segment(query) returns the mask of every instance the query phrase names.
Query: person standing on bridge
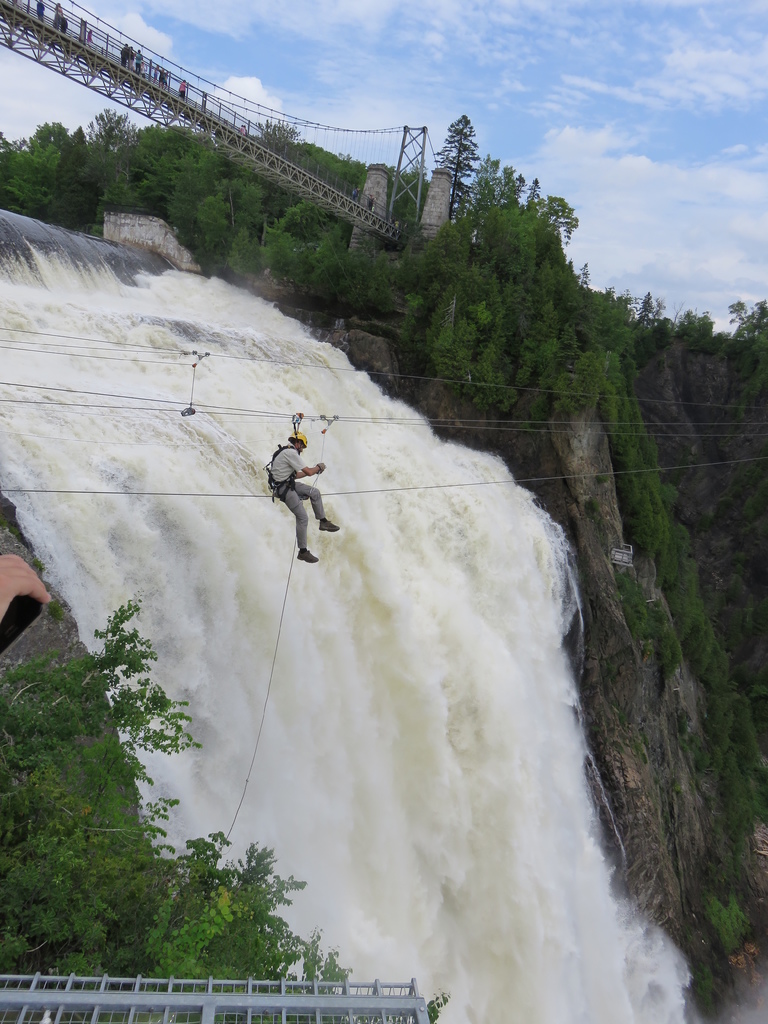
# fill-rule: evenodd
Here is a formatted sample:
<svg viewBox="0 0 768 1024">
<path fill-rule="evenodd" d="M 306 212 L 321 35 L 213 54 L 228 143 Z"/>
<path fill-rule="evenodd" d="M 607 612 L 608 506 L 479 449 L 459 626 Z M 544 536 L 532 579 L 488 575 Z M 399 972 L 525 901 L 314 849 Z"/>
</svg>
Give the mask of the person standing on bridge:
<svg viewBox="0 0 768 1024">
<path fill-rule="evenodd" d="M 36 9 L 37 11 L 37 16 L 43 23 L 45 20 L 45 5 L 43 0 L 38 0 Z"/>
<path fill-rule="evenodd" d="M 309 499 L 316 519 L 319 520 L 319 530 L 326 532 L 338 532 L 339 527 L 326 518 L 320 493 L 314 485 L 310 487 L 298 481 L 302 478 L 321 474 L 325 469 L 325 464 L 319 463 L 313 467 L 306 467 L 301 458 L 302 453 L 306 448 L 309 442 L 304 434 L 297 430 L 288 438 L 289 444 L 285 446 L 280 446 L 274 454 L 268 469 L 273 496 L 277 496 L 290 510 L 296 518 L 296 539 L 299 549 L 297 558 L 308 563 L 315 563 L 320 560 L 307 548 L 307 534 L 308 516 L 302 501 Z"/>
</svg>

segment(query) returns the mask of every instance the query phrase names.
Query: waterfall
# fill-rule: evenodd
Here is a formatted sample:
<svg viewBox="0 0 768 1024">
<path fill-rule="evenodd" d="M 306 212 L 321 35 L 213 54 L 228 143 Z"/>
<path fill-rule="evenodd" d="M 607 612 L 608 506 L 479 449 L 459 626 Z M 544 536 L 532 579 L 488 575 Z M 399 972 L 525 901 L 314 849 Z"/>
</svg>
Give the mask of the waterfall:
<svg viewBox="0 0 768 1024">
<path fill-rule="evenodd" d="M 584 774 L 585 747 L 574 711 L 577 699 L 562 641 L 569 624 L 567 548 L 562 533 L 496 458 L 439 440 L 410 408 L 387 398 L 337 351 L 267 304 L 223 283 L 158 269 L 129 255 L 111 263 L 81 239 L 74 259 L 63 231 L 46 247 L 25 227 L 24 260 L 5 248 L 0 271 L 0 480 L 51 580 L 72 606 L 86 644 L 114 608 L 137 595 L 143 600 L 139 627 L 158 651 L 156 676 L 171 696 L 189 701 L 194 733 L 204 748 L 173 759 L 151 758 L 156 790 L 181 797 L 172 840 L 228 829 L 242 791 L 260 723 L 289 569 L 293 568 L 265 724 L 246 796 L 232 836 L 235 857 L 252 841 L 275 847 L 279 871 L 309 882 L 289 912 L 292 926 L 306 935 L 317 925 L 358 980 L 417 978 L 424 995 L 452 994 L 440 1020 L 537 1024 L 670 1024 L 684 1021 L 685 963 L 666 938 L 614 897 Z M 263 464 L 287 437 L 294 412 L 304 412 L 310 465 L 322 458 L 329 468 L 318 482 L 340 534 L 320 534 L 311 519 L 309 543 L 320 564 L 293 563 L 294 520 L 284 506 L 269 501 Z M 196 367 L 194 416 L 180 417 L 191 396 L 193 351 L 212 353 Z"/>
</svg>

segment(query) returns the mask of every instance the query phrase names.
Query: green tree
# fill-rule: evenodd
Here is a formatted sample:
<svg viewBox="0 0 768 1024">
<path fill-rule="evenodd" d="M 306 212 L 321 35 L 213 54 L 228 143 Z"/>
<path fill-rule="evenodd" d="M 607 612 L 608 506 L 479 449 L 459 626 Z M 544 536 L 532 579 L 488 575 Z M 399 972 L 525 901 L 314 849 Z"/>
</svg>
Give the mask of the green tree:
<svg viewBox="0 0 768 1024">
<path fill-rule="evenodd" d="M 54 222 L 71 229 L 88 230 L 96 219 L 99 195 L 98 186 L 88 175 L 89 155 L 86 137 L 83 128 L 79 127 L 61 143 L 60 158 L 56 166 L 54 192 L 50 208 L 50 217 Z"/>
<path fill-rule="evenodd" d="M 574 210 L 563 198 L 555 196 L 548 196 L 543 202 L 541 210 L 543 216 L 558 232 L 565 246 L 570 242 L 574 231 L 578 228 L 579 222 Z"/>
<path fill-rule="evenodd" d="M 152 785 L 138 754 L 143 751 L 179 752 L 192 744 L 184 705 L 170 700 L 146 674 L 154 655 L 149 645 L 128 624 L 139 608 L 131 603 L 111 617 L 105 630 L 96 634 L 105 642 L 101 651 L 61 665 L 39 659 L 4 675 L 0 689 L 0 728 L 7 741 L 0 759 L 0 963 L 4 971 L 54 967 L 61 970 L 92 970 L 108 963 L 113 970 L 130 959 L 143 964 L 142 950 L 153 904 L 163 890 L 168 867 L 151 841 L 164 836 L 161 824 L 174 802 L 165 798 L 141 808 L 138 781 Z"/>
<path fill-rule="evenodd" d="M 742 377 L 749 380 L 745 393 L 745 400 L 753 400 L 762 391 L 768 389 L 768 302 L 763 300 L 756 303 L 751 309 L 742 301 L 737 302 L 728 307 L 731 314 L 731 323 L 736 325 L 731 339 L 725 344 L 725 351 L 736 367 Z"/>
<path fill-rule="evenodd" d="M 7 209 L 26 216 L 44 220 L 48 219 L 55 191 L 56 171 L 60 155 L 56 146 L 51 140 L 60 126 L 44 125 L 29 142 L 23 140 L 14 144 L 4 144 L 0 153 L 0 198 Z"/>
<path fill-rule="evenodd" d="M 138 143 L 138 129 L 131 122 L 127 114 L 120 114 L 109 108 L 107 108 L 95 116 L 94 120 L 89 123 L 86 133 L 89 155 L 89 168 L 92 178 L 97 184 L 101 194 L 105 194 L 122 179 L 127 183 L 130 179 L 131 162 Z"/>
<path fill-rule="evenodd" d="M 449 126 L 448 133 L 443 146 L 437 155 L 439 165 L 450 170 L 452 175 L 449 209 L 449 218 L 453 219 L 461 207 L 469 190 L 469 180 L 479 159 L 475 130 L 467 115 L 462 115 Z"/>
<path fill-rule="evenodd" d="M 474 213 L 483 216 L 493 207 L 518 206 L 514 168 L 508 165 L 502 168 L 500 160 L 491 158 L 490 153 L 480 162 L 470 189 L 471 206 Z"/>
</svg>

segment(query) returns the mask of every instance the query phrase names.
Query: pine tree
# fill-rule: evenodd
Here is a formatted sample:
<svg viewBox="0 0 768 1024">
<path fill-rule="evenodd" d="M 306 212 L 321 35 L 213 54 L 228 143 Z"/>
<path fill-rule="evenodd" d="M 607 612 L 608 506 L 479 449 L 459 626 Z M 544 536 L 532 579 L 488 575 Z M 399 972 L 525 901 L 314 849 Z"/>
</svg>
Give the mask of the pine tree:
<svg viewBox="0 0 768 1024">
<path fill-rule="evenodd" d="M 476 133 L 467 115 L 462 116 L 451 124 L 443 147 L 437 155 L 439 165 L 452 171 L 452 181 L 449 212 L 450 219 L 454 218 L 469 190 L 469 180 L 479 159 L 478 147 L 475 139 Z"/>
<path fill-rule="evenodd" d="M 519 204 L 522 198 L 526 184 L 526 180 L 522 173 L 519 173 L 515 180 L 515 193 L 518 204 Z"/>
</svg>

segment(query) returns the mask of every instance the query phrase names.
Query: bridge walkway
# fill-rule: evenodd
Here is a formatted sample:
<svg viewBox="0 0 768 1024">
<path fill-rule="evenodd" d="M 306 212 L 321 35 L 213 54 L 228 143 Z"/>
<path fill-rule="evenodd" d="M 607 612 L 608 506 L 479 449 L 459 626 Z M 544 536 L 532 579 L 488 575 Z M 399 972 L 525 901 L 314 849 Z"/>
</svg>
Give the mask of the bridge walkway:
<svg viewBox="0 0 768 1024">
<path fill-rule="evenodd" d="M 64 21 L 47 11 L 41 0 L 0 0 L 0 44 L 166 127 L 184 128 L 209 137 L 228 157 L 247 166 L 266 179 L 338 217 L 395 245 L 402 242 L 400 225 L 387 219 L 386 210 L 353 195 L 353 186 L 310 159 L 300 145 L 286 140 L 312 123 L 278 113 L 228 93 L 222 97 L 218 88 L 151 52 L 136 49 L 132 60 L 128 54 L 134 42 L 71 0 L 64 4 Z M 402 127 L 381 132 L 355 134 L 402 134 Z"/>
</svg>

